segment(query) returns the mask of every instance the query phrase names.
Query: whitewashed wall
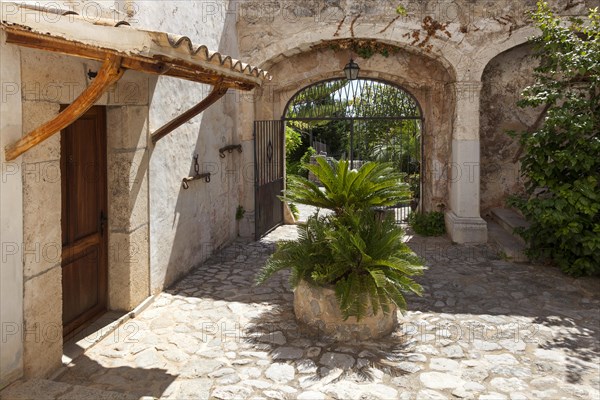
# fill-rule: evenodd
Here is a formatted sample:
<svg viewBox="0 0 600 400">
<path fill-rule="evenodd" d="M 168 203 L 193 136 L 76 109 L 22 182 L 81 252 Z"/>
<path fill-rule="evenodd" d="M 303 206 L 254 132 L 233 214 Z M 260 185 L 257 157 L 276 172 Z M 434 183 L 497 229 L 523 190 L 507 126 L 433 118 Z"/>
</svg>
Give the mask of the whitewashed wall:
<svg viewBox="0 0 600 400">
<path fill-rule="evenodd" d="M 151 154 L 150 163 L 150 218 L 151 288 L 153 293 L 158 292 L 180 277 L 191 268 L 200 264 L 216 249 L 236 238 L 235 212 L 238 205 L 237 173 L 241 159 L 236 152 L 223 159 L 219 157 L 218 149 L 226 145 L 238 143 L 236 125 L 234 119 L 237 107 L 233 92 L 157 143 Z M 134 11 L 131 21 L 133 26 L 176 33 L 190 37 L 195 44 L 204 44 L 210 48 L 233 56 L 237 56 L 235 25 L 235 14 L 229 11 L 228 0 L 215 1 L 170 1 L 166 2 L 142 1 L 128 4 Z M 212 87 L 167 77 L 160 77 L 150 98 L 150 133 L 154 131 L 203 99 Z M 199 157 L 200 171 L 214 173 L 211 182 L 196 181 L 191 183 L 189 190 L 182 190 L 181 179 L 193 172 L 193 157 L 196 153 Z"/>
<path fill-rule="evenodd" d="M 122 98 L 114 90 L 97 103 L 107 105 L 109 134 L 109 178 L 110 241 L 136 250 L 136 268 L 129 266 L 129 281 L 137 283 L 128 289 L 109 282 L 111 308 L 132 309 L 149 293 L 142 268 L 150 275 L 150 292 L 159 292 L 237 236 L 236 209 L 238 204 L 242 159 L 238 153 L 228 154 L 224 160 L 219 157 L 218 148 L 239 142 L 235 118 L 238 106 L 237 94 L 228 95 L 204 113 L 178 129 L 153 147 L 146 148 L 147 135 L 203 99 L 211 87 L 171 78 L 127 72 L 120 83 L 120 87 L 139 88 L 135 92 L 127 91 Z M 48 274 L 45 268 L 43 276 L 24 265 L 23 247 L 48 239 L 47 234 L 60 236 L 60 212 L 44 213 L 43 223 L 24 218 L 24 213 L 35 217 L 39 204 L 44 202 L 53 210 L 60 210 L 60 179 L 52 181 L 52 201 L 31 190 L 19 158 L 16 163 L 4 163 L 2 151 L 2 178 L 0 182 L 0 205 L 2 254 L 0 299 L 1 303 L 2 340 L 0 388 L 22 375 L 29 377 L 46 377 L 61 364 L 62 342 L 59 337 L 48 343 L 41 341 L 23 341 L 23 326 L 61 326 L 60 258 Z M 70 103 L 86 84 L 78 84 L 74 93 L 69 92 L 73 79 L 85 81 L 85 70 L 98 68 L 98 63 L 5 44 L 1 36 L 0 78 L 2 85 L 2 102 L 0 106 L 0 148 L 13 142 L 29 130 L 54 116 L 60 105 Z M 235 14 L 228 12 L 227 1 L 182 1 L 154 2 L 107 1 L 63 2 L 41 1 L 36 3 L 71 9 L 93 20 L 99 17 L 129 20 L 134 27 L 167 31 L 188 36 L 195 42 L 233 56 L 237 55 Z M 195 153 L 199 155 L 201 172 L 213 172 L 212 183 L 194 182 L 187 192 L 181 188 L 181 179 L 193 171 L 192 160 Z M 59 155 L 58 135 L 22 159 L 32 163 Z M 49 100 L 36 97 L 37 93 L 21 90 L 25 83 L 34 84 L 49 83 L 62 94 L 71 93 Z M 109 263 L 109 275 L 120 269 L 122 263 Z M 50 287 L 39 277 L 50 277 L 55 285 Z M 150 266 L 143 261 L 150 246 Z M 127 208 L 130 216 L 122 215 Z M 133 94 L 135 99 L 125 98 Z"/>
</svg>

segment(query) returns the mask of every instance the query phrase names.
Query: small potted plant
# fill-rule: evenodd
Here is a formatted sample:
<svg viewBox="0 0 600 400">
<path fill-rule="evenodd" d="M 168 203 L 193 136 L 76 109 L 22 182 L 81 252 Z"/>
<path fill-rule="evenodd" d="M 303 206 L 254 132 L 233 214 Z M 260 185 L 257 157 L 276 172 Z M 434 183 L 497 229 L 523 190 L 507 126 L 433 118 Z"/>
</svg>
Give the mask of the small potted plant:
<svg viewBox="0 0 600 400">
<path fill-rule="evenodd" d="M 409 196 L 409 190 L 391 164 L 368 162 L 357 170 L 351 170 L 347 161 L 327 161 L 319 156 L 317 164 L 306 166 L 323 185 L 323 189 L 304 177 L 291 177 L 284 197 L 289 201 L 332 211 L 326 215 L 320 215 L 319 211 L 298 227 L 299 239 L 290 241 L 282 241 L 257 277 L 257 282 L 262 283 L 279 270 L 291 269 L 290 283 L 294 290 L 294 310 L 298 320 L 340 340 L 360 340 L 381 337 L 393 331 L 397 323 L 397 309 L 406 309 L 405 292 L 421 293 L 421 287 L 409 277 L 422 273 L 423 267 L 421 261 L 402 240 L 404 233 L 393 218 L 377 218 L 376 208 L 395 204 Z"/>
</svg>

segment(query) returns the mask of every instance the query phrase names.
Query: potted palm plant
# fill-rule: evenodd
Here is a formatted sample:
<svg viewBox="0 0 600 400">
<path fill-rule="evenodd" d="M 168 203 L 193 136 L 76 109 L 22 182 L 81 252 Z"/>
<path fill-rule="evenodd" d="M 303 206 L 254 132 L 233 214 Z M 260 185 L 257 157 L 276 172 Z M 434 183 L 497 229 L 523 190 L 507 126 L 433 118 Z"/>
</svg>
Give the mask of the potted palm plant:
<svg viewBox="0 0 600 400">
<path fill-rule="evenodd" d="M 290 177 L 285 195 L 286 200 L 330 210 L 328 214 L 320 215 L 319 210 L 303 224 L 298 225 L 299 239 L 279 242 L 277 249 L 257 276 L 257 283 L 263 283 L 277 271 L 291 269 L 290 283 L 294 290 L 294 308 L 297 319 L 339 340 L 368 339 L 388 335 L 397 325 L 397 309 L 406 309 L 405 292 L 421 293 L 421 287 L 409 277 L 423 271 L 422 262 L 402 240 L 404 232 L 391 217 L 377 218 L 376 208 L 396 204 L 409 195 L 408 187 L 402 180 L 403 176 L 395 171 L 391 164 L 368 162 L 357 170 L 351 170 L 347 161 L 328 161 L 319 156 L 316 164 L 306 166 L 323 185 L 323 189 L 304 177 Z"/>
</svg>

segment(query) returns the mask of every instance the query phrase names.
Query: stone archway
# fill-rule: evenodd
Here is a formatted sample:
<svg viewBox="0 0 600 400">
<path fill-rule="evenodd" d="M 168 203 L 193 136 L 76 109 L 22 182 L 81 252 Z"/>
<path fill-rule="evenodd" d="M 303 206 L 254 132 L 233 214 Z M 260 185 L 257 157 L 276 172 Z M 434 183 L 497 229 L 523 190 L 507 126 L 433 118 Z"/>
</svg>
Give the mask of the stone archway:
<svg viewBox="0 0 600 400">
<path fill-rule="evenodd" d="M 290 162 L 298 163 L 309 147 L 318 154 L 349 161 L 351 168 L 360 168 L 365 162 L 374 161 L 390 163 L 398 173 L 403 174 L 405 182 L 410 185 L 412 197 L 400 202 L 389 208 L 399 223 L 406 222 L 411 211 L 416 209 L 420 203 L 422 146 L 421 141 L 423 121 L 421 106 L 410 92 L 387 81 L 358 77 L 358 79 L 335 78 L 315 83 L 301 89 L 287 103 L 282 119 L 285 124 L 286 132 L 297 134 L 301 141 Z"/>
<path fill-rule="evenodd" d="M 480 213 L 480 103 L 484 70 L 490 61 L 500 53 L 524 43 L 539 32 L 527 18 L 523 8 L 534 8 L 535 1 L 517 5 L 495 4 L 476 4 L 468 0 L 439 3 L 440 9 L 432 10 L 419 2 L 407 5 L 402 18 L 388 2 L 347 1 L 320 3 L 297 2 L 292 4 L 247 2 L 241 9 L 239 46 L 240 54 L 254 63 L 271 71 L 276 80 L 257 95 L 245 118 L 271 118 L 280 113 L 287 100 L 300 88 L 320 80 L 341 76 L 341 70 L 348 60 L 348 52 L 333 52 L 335 43 L 341 41 L 370 41 L 376 45 L 388 45 L 398 49 L 399 53 L 390 55 L 383 61 L 376 55 L 363 62 L 371 66 L 364 76 L 385 79 L 408 88 L 423 106 L 425 111 L 424 164 L 433 184 L 424 186 L 424 211 L 435 210 L 439 204 L 446 207 L 446 227 L 453 241 L 460 243 L 481 243 L 487 241 L 487 226 Z M 407 68 L 406 60 L 419 59 L 413 68 Z M 444 77 L 436 76 L 435 71 L 444 71 Z M 421 80 L 420 73 L 433 75 Z M 503 15 L 504 21 L 489 15 Z M 582 13 L 583 2 L 577 11 L 568 12 Z"/>
<path fill-rule="evenodd" d="M 509 136 L 508 131 L 522 131 L 528 129 L 538 117 L 540 111 L 535 109 L 523 109 L 516 106 L 524 88 L 533 83 L 533 70 L 537 65 L 537 61 L 533 55 L 534 51 L 531 44 L 523 44 L 500 53 L 490 61 L 483 72 L 482 79 L 482 90 L 480 112 L 481 172 L 481 209 L 483 213 L 494 207 L 504 207 L 509 196 L 519 193 L 524 189 L 522 180 L 520 176 L 520 164 L 516 157 L 519 146 L 518 140 Z"/>
<path fill-rule="evenodd" d="M 437 60 L 423 53 L 418 53 L 397 46 L 387 55 L 375 54 L 368 58 L 355 57 L 361 68 L 361 78 L 382 80 L 401 87 L 410 92 L 423 109 L 423 169 L 422 208 L 425 212 L 449 207 L 449 186 L 447 168 L 450 159 L 455 101 L 455 92 L 453 87 L 454 73 Z M 287 57 L 276 57 L 263 63 L 268 66 L 274 80 L 255 92 L 252 117 L 257 120 L 279 119 L 284 113 L 285 106 L 295 93 L 302 88 L 323 80 L 343 77 L 343 67 L 348 61 L 349 55 L 348 51 L 340 51 L 322 42 L 314 47 L 306 46 L 307 50 Z"/>
</svg>

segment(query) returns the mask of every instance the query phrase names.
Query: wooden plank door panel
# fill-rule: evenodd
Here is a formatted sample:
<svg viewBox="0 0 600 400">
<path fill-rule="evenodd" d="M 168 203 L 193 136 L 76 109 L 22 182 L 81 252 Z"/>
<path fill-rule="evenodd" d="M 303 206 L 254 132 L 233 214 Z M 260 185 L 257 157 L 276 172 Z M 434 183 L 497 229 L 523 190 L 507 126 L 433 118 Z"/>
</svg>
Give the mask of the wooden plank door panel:
<svg viewBox="0 0 600 400">
<path fill-rule="evenodd" d="M 106 224 L 102 217 L 107 215 L 106 158 L 106 132 L 105 109 L 101 107 L 94 107 L 61 133 L 61 146 L 62 190 L 63 195 L 62 216 L 63 259 L 62 263 L 63 309 L 63 333 L 66 335 L 74 331 L 106 309 L 107 303 L 107 255 Z"/>
<path fill-rule="evenodd" d="M 75 241 L 94 234 L 98 233 L 98 213 L 101 209 L 101 202 L 102 188 L 99 181 L 98 169 L 102 167 L 98 147 L 101 146 L 99 134 L 94 135 L 97 129 L 95 120 L 84 118 L 76 125 L 77 132 L 69 136 L 73 160 L 70 179 L 75 183 L 73 188 L 75 197 L 72 204 L 74 206 L 72 222 L 70 233 L 72 234 L 71 241 Z"/>
<path fill-rule="evenodd" d="M 63 317 L 64 321 L 71 322 L 77 320 L 81 315 L 81 310 L 92 310 L 99 302 L 98 291 L 99 269 L 100 260 L 99 257 L 99 248 L 96 246 L 86 251 L 81 257 L 65 264 L 62 278 L 63 293 L 67 293 L 67 300 L 63 307 Z M 79 290 L 83 287 L 88 290 Z"/>
</svg>

